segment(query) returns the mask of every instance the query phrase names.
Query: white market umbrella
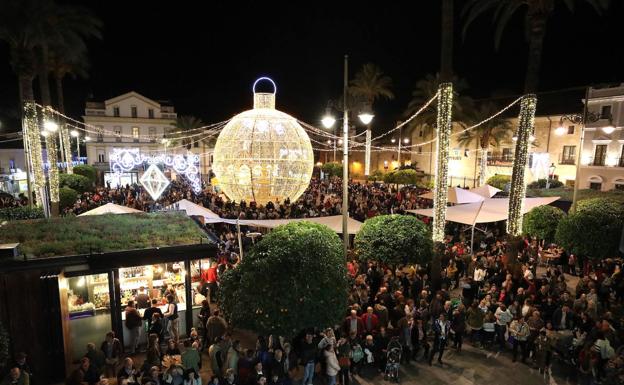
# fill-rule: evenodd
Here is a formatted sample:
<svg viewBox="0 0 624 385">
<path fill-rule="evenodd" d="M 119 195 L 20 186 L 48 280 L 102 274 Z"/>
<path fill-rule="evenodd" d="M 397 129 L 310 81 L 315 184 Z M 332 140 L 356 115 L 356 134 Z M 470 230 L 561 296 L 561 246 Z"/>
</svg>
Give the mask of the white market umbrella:
<svg viewBox="0 0 624 385">
<path fill-rule="evenodd" d="M 508 214 L 509 198 L 501 198 L 499 199 L 486 199 L 481 202 L 448 207 L 446 211 L 446 220 L 453 222 L 460 223 L 472 226 L 471 247 L 474 236 L 474 226 L 478 223 L 490 223 L 508 219 Z M 535 207 L 549 204 L 559 199 L 561 197 L 544 197 L 542 198 L 525 198 L 522 207 L 522 214 L 525 214 Z M 407 212 L 432 217 L 433 215 L 433 209 L 420 209 L 416 210 L 407 210 Z"/>
<path fill-rule="evenodd" d="M 483 201 L 484 197 L 468 190 L 456 187 L 448 187 L 447 199 L 448 203 L 459 204 L 463 204 L 479 202 Z M 429 192 L 418 196 L 418 197 L 434 200 L 434 190 Z"/>
<path fill-rule="evenodd" d="M 492 197 L 502 190 L 499 189 L 487 184 L 485 184 L 477 188 L 470 190 L 470 192 L 483 196 L 485 198 L 490 198 Z"/>
<path fill-rule="evenodd" d="M 111 203 L 106 203 L 108 204 L 103 205 L 79 215 L 77 216 L 105 215 L 103 214 L 123 214 L 138 213 L 142 213 L 142 211 L 132 208 Z"/>
</svg>

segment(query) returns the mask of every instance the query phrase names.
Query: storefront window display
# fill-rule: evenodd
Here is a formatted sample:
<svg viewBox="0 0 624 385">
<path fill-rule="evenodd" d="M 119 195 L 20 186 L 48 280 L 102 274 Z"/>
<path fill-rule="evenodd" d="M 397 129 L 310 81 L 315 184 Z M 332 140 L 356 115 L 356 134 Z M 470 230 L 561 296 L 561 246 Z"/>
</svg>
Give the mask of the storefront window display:
<svg viewBox="0 0 624 385">
<path fill-rule="evenodd" d="M 110 296 L 109 291 L 108 275 L 104 273 L 66 278 L 67 292 L 67 306 L 69 313 L 70 346 L 72 354 L 72 360 L 77 361 L 86 353 L 86 345 L 91 342 L 98 346 L 104 339 L 107 332 L 111 330 Z"/>
<path fill-rule="evenodd" d="M 124 345 L 129 347 L 129 331 L 125 325 L 125 309 L 129 300 L 134 300 L 142 317 L 145 309 L 151 306 L 151 300 L 156 299 L 162 312 L 166 312 L 168 294 L 173 294 L 178 307 L 179 323 L 179 329 L 180 335 L 186 335 L 186 311 L 185 286 L 187 273 L 184 268 L 184 262 L 169 263 L 123 268 L 119 269 L 119 273 L 122 319 L 124 330 Z M 147 344 L 146 321 L 140 331 L 139 344 Z"/>
</svg>

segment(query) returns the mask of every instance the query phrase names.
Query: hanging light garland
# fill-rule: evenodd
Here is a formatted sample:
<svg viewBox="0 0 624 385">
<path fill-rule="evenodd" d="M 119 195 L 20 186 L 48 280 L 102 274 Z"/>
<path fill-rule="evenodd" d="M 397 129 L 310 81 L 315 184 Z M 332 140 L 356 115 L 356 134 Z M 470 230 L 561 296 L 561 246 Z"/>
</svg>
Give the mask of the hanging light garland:
<svg viewBox="0 0 624 385">
<path fill-rule="evenodd" d="M 24 131 L 24 138 L 26 139 L 28 151 L 27 158 L 29 158 L 32 171 L 32 177 L 37 205 L 43 206 L 43 195 L 45 183 L 45 177 L 43 173 L 43 167 L 41 143 L 40 132 L 37 122 L 37 111 L 35 103 L 26 101 L 24 105 L 24 119 L 23 123 Z"/>
<path fill-rule="evenodd" d="M 526 194 L 525 171 L 527 163 L 527 155 L 530 136 L 533 131 L 537 99 L 534 94 L 528 94 L 522 99 L 519 117 L 519 125 L 517 135 L 515 154 L 513 165 L 510 191 L 507 227 L 507 232 L 513 236 L 520 236 L 522 229 L 522 208 Z"/>
<path fill-rule="evenodd" d="M 439 85 L 438 94 L 437 129 L 437 158 L 435 170 L 433 232 L 433 242 L 442 242 L 444 239 L 444 234 L 447 200 L 448 177 L 449 143 L 452 119 L 453 90 L 452 83 L 443 83 Z"/>
<path fill-rule="evenodd" d="M 58 125 L 53 122 L 54 115 L 51 109 L 45 109 L 43 113 L 44 127 L 50 122 L 56 129 L 46 130 L 45 140 L 47 153 L 47 160 L 49 165 L 48 174 L 49 178 L 50 200 L 53 203 L 59 203 L 59 181 L 58 158 L 58 150 L 56 141 L 58 134 Z"/>
</svg>

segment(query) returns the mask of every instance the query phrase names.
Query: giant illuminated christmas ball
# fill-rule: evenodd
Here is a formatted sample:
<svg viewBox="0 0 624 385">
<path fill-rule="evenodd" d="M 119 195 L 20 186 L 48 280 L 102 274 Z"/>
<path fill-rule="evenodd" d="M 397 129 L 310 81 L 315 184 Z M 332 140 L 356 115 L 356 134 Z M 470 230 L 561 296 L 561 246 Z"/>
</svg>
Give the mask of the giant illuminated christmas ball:
<svg viewBox="0 0 624 385">
<path fill-rule="evenodd" d="M 229 199 L 239 202 L 243 200 L 249 202 L 254 201 L 263 205 L 269 202 L 282 202 L 288 198 L 293 202 L 305 191 L 311 178 L 314 164 L 314 156 L 310 140 L 307 134 L 294 117 L 275 109 L 275 84 L 270 78 L 260 78 L 253 84 L 254 108 L 234 116 L 223 129 L 218 138 L 215 146 L 213 168 L 218 184 Z M 256 93 L 256 83 L 265 79 L 273 84 L 274 93 Z"/>
</svg>

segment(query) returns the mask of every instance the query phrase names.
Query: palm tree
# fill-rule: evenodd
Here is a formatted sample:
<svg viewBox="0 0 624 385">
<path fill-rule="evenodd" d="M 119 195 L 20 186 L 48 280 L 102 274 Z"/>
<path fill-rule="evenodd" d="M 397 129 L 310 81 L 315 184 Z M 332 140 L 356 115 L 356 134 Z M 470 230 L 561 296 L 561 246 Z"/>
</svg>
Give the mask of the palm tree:
<svg viewBox="0 0 624 385">
<path fill-rule="evenodd" d="M 453 61 L 453 40 L 454 36 L 453 19 L 453 0 L 442 0 L 441 31 L 441 48 L 440 55 L 441 53 L 440 68 L 440 78 L 445 82 L 451 81 L 453 73 L 452 65 Z"/>
<path fill-rule="evenodd" d="M 574 11 L 575 0 L 469 0 L 462 12 L 465 19 L 463 30 L 464 37 L 469 26 L 481 15 L 493 11 L 496 24 L 495 39 L 495 47 L 499 47 L 503 32 L 508 22 L 515 13 L 521 10 L 525 10 L 526 24 L 526 32 L 529 48 L 524 89 L 526 93 L 534 93 L 538 87 L 544 39 L 548 20 L 555 10 L 557 3 L 563 3 L 570 11 Z M 581 0 L 588 4 L 599 14 L 608 8 L 611 0 Z"/>
<path fill-rule="evenodd" d="M 437 94 L 440 83 L 443 82 L 438 74 L 435 75 L 429 74 L 425 78 L 417 81 L 415 89 L 412 93 L 412 97 L 404 113 L 404 118 L 408 118 L 415 113 L 434 96 Z M 453 118 L 461 124 L 471 113 L 473 106 L 472 99 L 468 96 L 462 95 L 462 92 L 468 88 L 467 83 L 463 80 L 454 75 L 452 79 L 454 95 L 453 98 Z M 437 114 L 437 108 L 433 102 L 419 115 L 408 123 L 407 128 L 409 133 L 416 128 L 421 128 L 425 131 L 424 136 L 428 136 L 436 126 Z"/>
<path fill-rule="evenodd" d="M 368 107 L 372 107 L 373 103 L 380 98 L 393 99 L 394 95 L 391 89 L 392 85 L 392 79 L 388 76 L 376 65 L 372 63 L 367 63 L 362 66 L 359 72 L 357 72 L 354 78 L 350 83 L 349 92 L 356 97 L 362 99 L 366 103 Z"/>
<path fill-rule="evenodd" d="M 479 184 L 484 184 L 486 173 L 488 152 L 490 145 L 498 146 L 500 142 L 508 138 L 509 134 L 513 132 L 513 126 L 509 120 L 499 115 L 474 129 L 464 132 L 458 139 L 459 144 L 469 147 L 475 140 L 481 150 L 481 159 L 479 171 Z M 475 124 L 484 120 L 493 115 L 499 111 L 499 107 L 495 104 L 491 102 L 485 102 L 480 104 L 478 108 L 474 109 L 468 121 L 469 124 Z"/>
<path fill-rule="evenodd" d="M 199 140 L 204 141 L 201 137 L 199 129 L 205 126 L 201 119 L 188 115 L 182 115 L 177 118 L 176 122 L 171 125 L 181 132 L 170 136 L 169 137 L 171 145 L 181 145 L 186 146 L 186 148 L 190 150 L 193 143 L 199 139 Z M 213 137 L 204 140 L 206 144 L 211 143 Z M 194 135 L 194 137 L 189 137 L 189 135 Z"/>
</svg>

